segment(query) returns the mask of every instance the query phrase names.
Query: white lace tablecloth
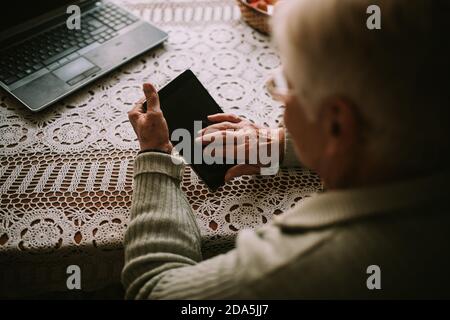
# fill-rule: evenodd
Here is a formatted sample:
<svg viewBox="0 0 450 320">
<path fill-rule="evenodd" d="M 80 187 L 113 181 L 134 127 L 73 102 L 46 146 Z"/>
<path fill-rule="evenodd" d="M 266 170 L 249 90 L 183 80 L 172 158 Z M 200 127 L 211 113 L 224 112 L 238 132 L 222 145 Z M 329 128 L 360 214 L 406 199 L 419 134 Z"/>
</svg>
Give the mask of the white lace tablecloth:
<svg viewBox="0 0 450 320">
<path fill-rule="evenodd" d="M 169 1 L 121 0 L 128 9 L 169 32 L 169 38 L 165 45 L 143 55 L 53 106 L 39 113 L 30 113 L 4 92 L 0 91 L 0 296 L 30 295 L 46 291 L 66 290 L 66 267 L 73 264 L 81 266 L 82 289 L 93 290 L 118 281 L 123 264 L 122 242 L 128 219 L 132 193 L 132 165 L 138 146 L 126 113 L 141 95 L 141 83 L 149 81 L 161 87 L 188 67 L 193 70 L 224 110 L 268 126 L 278 126 L 283 108 L 270 98 L 264 86 L 268 71 L 281 65 L 279 59 L 267 37 L 255 31 L 240 20 L 239 10 L 234 1 Z M 236 233 L 243 228 L 252 228 L 265 223 L 311 193 L 322 188 L 316 175 L 304 169 L 287 169 L 272 177 L 241 177 L 212 194 L 191 170 L 186 171 L 182 186 L 197 217 L 202 232 L 205 256 L 216 254 L 231 247 Z"/>
</svg>

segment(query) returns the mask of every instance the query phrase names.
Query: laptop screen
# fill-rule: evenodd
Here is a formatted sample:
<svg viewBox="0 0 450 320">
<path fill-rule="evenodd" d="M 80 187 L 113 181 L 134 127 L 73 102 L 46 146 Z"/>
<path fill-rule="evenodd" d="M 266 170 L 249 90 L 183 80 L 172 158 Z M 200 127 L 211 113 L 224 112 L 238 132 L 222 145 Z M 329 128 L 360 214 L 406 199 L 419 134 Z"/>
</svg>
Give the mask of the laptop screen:
<svg viewBox="0 0 450 320">
<path fill-rule="evenodd" d="M 33 25 L 44 22 L 48 19 L 57 15 L 65 14 L 68 6 L 72 4 L 76 4 L 78 5 L 84 1 L 76 0 L 49 0 L 29 1 L 7 0 L 2 3 L 2 12 L 0 22 L 0 34 L 3 36 L 6 31 L 21 31 L 27 26 Z"/>
</svg>

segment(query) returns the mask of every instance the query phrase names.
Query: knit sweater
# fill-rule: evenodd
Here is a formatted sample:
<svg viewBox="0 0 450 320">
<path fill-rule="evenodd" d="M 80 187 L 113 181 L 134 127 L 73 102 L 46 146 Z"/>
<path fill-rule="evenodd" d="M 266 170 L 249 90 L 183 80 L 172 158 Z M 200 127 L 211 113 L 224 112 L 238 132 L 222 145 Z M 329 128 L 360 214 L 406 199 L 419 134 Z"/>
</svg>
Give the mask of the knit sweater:
<svg viewBox="0 0 450 320">
<path fill-rule="evenodd" d="M 243 230 L 238 235 L 235 248 L 227 253 L 206 260 L 202 259 L 200 234 L 195 217 L 180 187 L 184 163 L 175 164 L 171 155 L 149 152 L 137 156 L 134 166 L 134 189 L 130 222 L 125 237 L 125 264 L 122 275 L 122 281 L 126 289 L 126 299 L 226 299 L 289 298 L 369 298 L 448 297 L 450 237 L 449 233 L 448 174 L 444 174 L 382 186 L 352 190 L 325 192 L 311 197 L 257 230 Z M 371 265 L 377 265 L 381 273 L 381 289 L 369 289 L 368 270 Z M 293 159 L 291 146 L 287 146 L 289 159 Z"/>
</svg>

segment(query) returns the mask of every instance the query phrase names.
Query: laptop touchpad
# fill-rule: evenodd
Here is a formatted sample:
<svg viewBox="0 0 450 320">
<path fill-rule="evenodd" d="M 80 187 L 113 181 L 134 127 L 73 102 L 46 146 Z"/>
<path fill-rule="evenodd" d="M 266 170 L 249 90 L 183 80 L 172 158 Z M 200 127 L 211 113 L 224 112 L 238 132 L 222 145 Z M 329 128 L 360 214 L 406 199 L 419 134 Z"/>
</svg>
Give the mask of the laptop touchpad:
<svg viewBox="0 0 450 320">
<path fill-rule="evenodd" d="M 53 71 L 55 75 L 65 82 L 71 82 L 87 71 L 93 68 L 97 68 L 96 66 L 84 57 L 81 57 Z"/>
</svg>

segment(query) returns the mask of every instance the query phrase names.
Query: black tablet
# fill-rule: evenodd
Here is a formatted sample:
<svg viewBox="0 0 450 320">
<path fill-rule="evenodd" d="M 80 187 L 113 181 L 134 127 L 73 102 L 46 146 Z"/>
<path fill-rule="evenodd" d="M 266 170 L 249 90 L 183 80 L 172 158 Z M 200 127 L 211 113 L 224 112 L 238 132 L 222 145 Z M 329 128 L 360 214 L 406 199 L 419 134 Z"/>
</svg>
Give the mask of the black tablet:
<svg viewBox="0 0 450 320">
<path fill-rule="evenodd" d="M 159 91 L 159 95 L 161 107 L 169 128 L 169 135 L 175 148 L 211 190 L 215 190 L 224 183 L 225 172 L 234 165 L 227 164 L 209 164 L 205 163 L 202 155 L 200 161 L 197 152 L 197 159 L 194 159 L 194 148 L 203 148 L 199 145 L 195 146 L 195 139 L 198 135 L 197 133 L 200 127 L 204 128 L 210 124 L 207 118 L 208 115 L 219 113 L 224 113 L 191 70 L 186 70 Z M 174 141 L 173 131 L 181 128 L 189 132 L 191 152 L 186 152 L 179 147 L 182 139 L 174 137 L 180 141 Z"/>
</svg>

